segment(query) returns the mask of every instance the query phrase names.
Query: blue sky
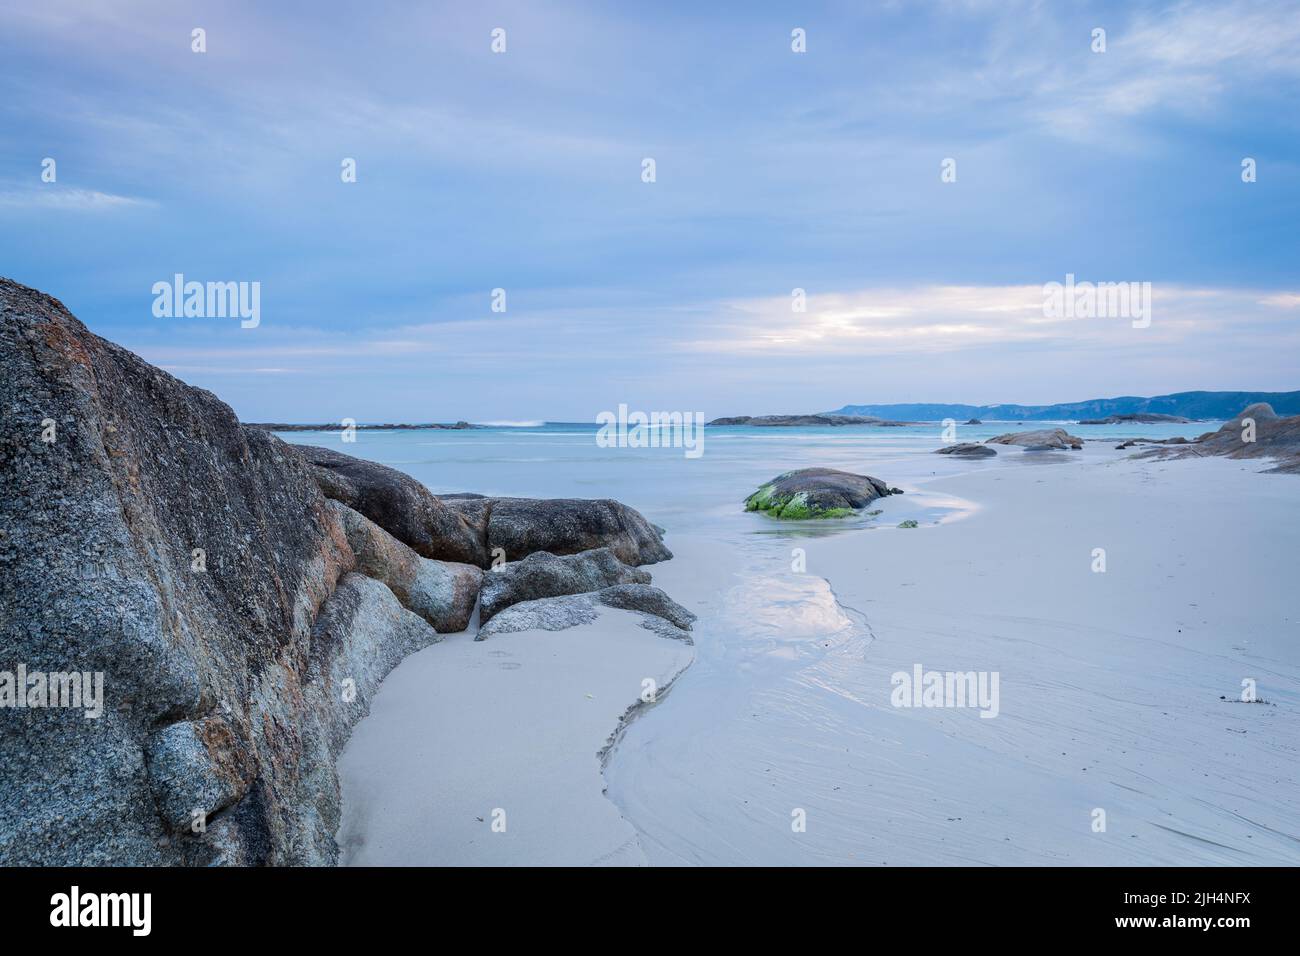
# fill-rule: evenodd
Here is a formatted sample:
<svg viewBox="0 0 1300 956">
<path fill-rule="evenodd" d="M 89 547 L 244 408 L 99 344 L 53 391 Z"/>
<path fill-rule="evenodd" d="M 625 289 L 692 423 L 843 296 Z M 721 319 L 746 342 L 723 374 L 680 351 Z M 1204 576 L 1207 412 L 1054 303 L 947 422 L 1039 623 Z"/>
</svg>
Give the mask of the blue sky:
<svg viewBox="0 0 1300 956">
<path fill-rule="evenodd" d="M 245 420 L 588 420 L 619 405 L 714 415 L 806 411 L 886 401 L 1050 402 L 1187 389 L 1300 389 L 1300 1 L 1187 4 L 946 3 L 696 4 L 101 3 L 0 1 L 0 273 L 57 296 L 92 329 L 228 401 Z M 1082 280 L 1152 282 L 1153 322 L 1144 330 L 1118 319 L 1045 320 L 1041 287 L 1070 273 Z M 180 272 L 189 280 L 261 282 L 262 324 L 250 330 L 227 318 L 155 318 L 151 286 Z M 341 182 L 342 158 L 357 160 L 357 183 Z M 1257 161 L 1257 182 L 1241 182 L 1242 158 Z M 806 289 L 807 312 L 791 311 L 791 289 Z M 492 289 L 505 288 L 507 312 L 490 311 Z M 193 28 L 206 30 L 207 53 L 191 52 Z M 793 28 L 806 30 L 807 53 L 791 52 Z M 41 182 L 43 158 L 57 160 L 57 181 Z M 943 159 L 956 159 L 957 182 L 941 182 Z M 506 29 L 506 53 L 490 51 L 495 27 Z M 641 181 L 643 158 L 656 160 L 656 182 Z M 1091 51 L 1095 27 L 1106 29 L 1106 52 Z"/>
</svg>

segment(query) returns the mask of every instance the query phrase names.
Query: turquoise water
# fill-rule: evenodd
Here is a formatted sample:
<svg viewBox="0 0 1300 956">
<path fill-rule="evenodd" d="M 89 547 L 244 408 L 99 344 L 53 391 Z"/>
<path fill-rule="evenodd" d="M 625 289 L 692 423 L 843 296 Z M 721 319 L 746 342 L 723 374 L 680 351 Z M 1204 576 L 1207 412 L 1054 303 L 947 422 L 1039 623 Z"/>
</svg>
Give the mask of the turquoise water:
<svg viewBox="0 0 1300 956">
<path fill-rule="evenodd" d="M 906 490 L 919 491 L 918 484 L 933 477 L 965 471 L 982 464 L 931 454 L 941 443 L 941 426 L 756 428 L 740 426 L 706 428 L 702 456 L 688 460 L 681 448 L 598 447 L 596 424 L 548 423 L 531 427 L 487 427 L 468 430 L 357 431 L 355 443 L 344 443 L 337 431 L 280 433 L 290 442 L 323 446 L 392 466 L 417 478 L 435 493 L 472 492 L 495 496 L 616 498 L 642 511 L 650 520 L 667 529 L 760 531 L 768 519 L 741 513 L 737 505 L 762 483 L 782 472 L 804 467 L 823 466 L 870 474 Z M 1085 439 L 1192 437 L 1217 428 L 1220 423 L 1084 426 L 1067 423 L 1035 422 L 957 426 L 958 441 L 980 441 L 1008 432 L 1061 426 Z M 891 500 L 891 516 L 912 517 L 943 505 L 921 493 L 921 501 Z"/>
</svg>

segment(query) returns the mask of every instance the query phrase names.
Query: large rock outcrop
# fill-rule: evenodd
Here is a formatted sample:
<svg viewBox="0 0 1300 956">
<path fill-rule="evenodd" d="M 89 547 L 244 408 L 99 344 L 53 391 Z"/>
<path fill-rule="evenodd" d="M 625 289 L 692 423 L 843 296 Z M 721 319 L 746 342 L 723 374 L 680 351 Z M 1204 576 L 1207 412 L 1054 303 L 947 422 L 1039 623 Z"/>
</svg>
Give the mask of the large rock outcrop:
<svg viewBox="0 0 1300 956">
<path fill-rule="evenodd" d="M 424 557 L 472 564 L 486 568 L 542 551 L 562 556 L 607 546 L 621 563 L 636 566 L 670 559 L 672 555 L 662 541 L 663 533 L 634 509 L 613 499 L 541 499 L 485 496 L 471 493 L 433 495 L 419 481 L 391 468 L 325 448 L 295 444 L 294 449 L 309 464 L 323 494 L 361 514 Z"/>
<path fill-rule="evenodd" d="M 424 558 L 364 516 L 338 501 L 331 500 L 330 504 L 340 522 L 356 560 L 356 570 L 386 584 L 403 605 L 423 618 L 440 633 L 462 631 L 468 626 L 480 589 L 483 571 L 475 565 Z"/>
<path fill-rule="evenodd" d="M 296 445 L 295 449 L 309 465 L 323 493 L 364 515 L 424 557 L 487 566 L 489 559 L 484 540 L 457 511 L 449 507 L 412 477 L 384 465 L 316 446 Z"/>
<path fill-rule="evenodd" d="M 435 631 L 374 580 L 347 574 L 356 562 L 343 530 L 303 458 L 271 434 L 242 427 L 229 407 L 90 332 L 54 298 L 0 279 L 0 663 L 25 672 L 27 688 L 0 680 L 0 864 L 85 864 L 330 863 L 339 800 L 332 759 L 381 678 L 403 653 L 437 639 Z M 51 702 L 33 675 L 60 675 L 65 691 L 71 675 L 102 676 L 102 711 L 97 717 L 65 698 Z"/>
<path fill-rule="evenodd" d="M 1254 403 L 1216 430 L 1203 434 L 1191 442 L 1168 443 L 1171 447 L 1148 451 L 1138 457 L 1192 457 L 1221 456 L 1233 459 L 1275 459 L 1278 463 L 1265 471 L 1275 473 L 1300 474 L 1300 416 L 1279 417 L 1269 403 Z"/>
<path fill-rule="evenodd" d="M 317 796 L 294 807 L 302 840 L 285 862 L 335 862 L 339 851 L 334 839 L 340 822 L 339 788 L 334 766 L 356 722 L 367 713 L 382 679 L 406 656 L 441 639 L 424 619 L 402 606 L 391 590 L 376 579 L 350 572 L 342 579 L 311 630 L 312 650 L 307 665 L 301 723 L 295 730 L 304 762 L 318 771 L 312 786 Z"/>
<path fill-rule="evenodd" d="M 0 278 L 0 865 L 179 865 L 328 864 L 336 861 L 340 797 L 334 763 L 384 677 L 403 657 L 468 624 L 493 544 L 514 561 L 541 549 L 563 555 L 607 546 L 609 558 L 576 558 L 574 580 L 600 587 L 585 602 L 637 611 L 674 637 L 690 616 L 628 566 L 670 558 L 659 530 L 619 501 L 473 499 L 443 501 L 400 472 L 324 449 L 293 447 L 262 429 L 243 427 L 227 405 L 88 331 L 55 298 Z"/>
</svg>

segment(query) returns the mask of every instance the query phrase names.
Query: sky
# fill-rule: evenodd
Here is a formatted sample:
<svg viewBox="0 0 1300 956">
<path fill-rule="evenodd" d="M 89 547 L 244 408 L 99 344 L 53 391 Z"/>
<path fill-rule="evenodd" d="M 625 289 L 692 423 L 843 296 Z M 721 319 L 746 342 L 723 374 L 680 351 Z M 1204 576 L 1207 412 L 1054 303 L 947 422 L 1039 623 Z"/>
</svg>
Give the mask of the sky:
<svg viewBox="0 0 1300 956">
<path fill-rule="evenodd" d="M 807 412 L 886 402 L 1048 403 L 1198 389 L 1293 391 L 1300 378 L 1300 0 L 1229 0 L 1213 3 L 918 2 L 791 4 L 356 3 L 0 0 L 0 274 L 55 295 L 92 330 L 228 402 L 245 421 L 588 421 L 618 407 L 724 415 Z M 1075 281 L 1151 283 L 1151 322 L 1046 315 L 1044 284 Z M 260 320 L 155 315 L 155 282 L 259 282 Z M 1243 182 L 1244 159 L 1254 160 L 1255 182 Z M 355 160 L 355 182 L 344 182 L 344 159 Z"/>
</svg>

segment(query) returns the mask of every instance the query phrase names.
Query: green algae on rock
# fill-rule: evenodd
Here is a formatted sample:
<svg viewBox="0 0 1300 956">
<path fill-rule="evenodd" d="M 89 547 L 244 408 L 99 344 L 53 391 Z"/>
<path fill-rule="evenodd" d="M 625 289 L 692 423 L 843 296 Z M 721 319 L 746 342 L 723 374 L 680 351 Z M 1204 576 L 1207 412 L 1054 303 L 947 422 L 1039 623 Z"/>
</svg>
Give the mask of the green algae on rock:
<svg viewBox="0 0 1300 956">
<path fill-rule="evenodd" d="M 805 520 L 849 517 L 878 498 L 902 492 L 897 489 L 892 489 L 879 479 L 826 468 L 808 468 L 782 474 L 763 485 L 745 500 L 746 511 L 759 511 L 783 520 Z"/>
</svg>

